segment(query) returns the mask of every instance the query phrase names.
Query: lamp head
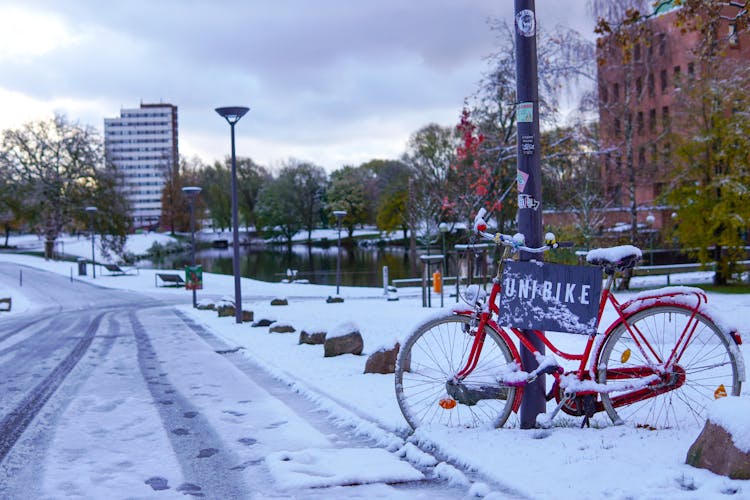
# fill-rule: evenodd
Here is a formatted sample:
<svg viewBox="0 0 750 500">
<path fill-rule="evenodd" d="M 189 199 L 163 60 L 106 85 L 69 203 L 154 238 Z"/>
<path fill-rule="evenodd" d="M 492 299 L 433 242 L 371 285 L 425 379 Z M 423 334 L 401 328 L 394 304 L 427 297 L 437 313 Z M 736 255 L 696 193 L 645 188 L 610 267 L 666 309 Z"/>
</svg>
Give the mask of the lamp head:
<svg viewBox="0 0 750 500">
<path fill-rule="evenodd" d="M 228 107 L 221 107 L 214 109 L 218 114 L 226 119 L 228 123 L 232 125 L 239 121 L 249 110 L 249 107 L 233 106 Z"/>
<path fill-rule="evenodd" d="M 184 186 L 186 187 L 182 187 L 182 191 L 191 198 L 195 198 L 202 190 L 202 188 L 201 187 L 193 186 Z"/>
<path fill-rule="evenodd" d="M 340 221 L 343 217 L 347 215 L 347 212 L 343 210 L 335 210 L 334 212 L 333 210 L 333 215 Z"/>
<path fill-rule="evenodd" d="M 94 206 L 86 206 L 84 210 L 88 213 L 93 214 L 97 212 L 98 210 L 98 208 Z"/>
</svg>

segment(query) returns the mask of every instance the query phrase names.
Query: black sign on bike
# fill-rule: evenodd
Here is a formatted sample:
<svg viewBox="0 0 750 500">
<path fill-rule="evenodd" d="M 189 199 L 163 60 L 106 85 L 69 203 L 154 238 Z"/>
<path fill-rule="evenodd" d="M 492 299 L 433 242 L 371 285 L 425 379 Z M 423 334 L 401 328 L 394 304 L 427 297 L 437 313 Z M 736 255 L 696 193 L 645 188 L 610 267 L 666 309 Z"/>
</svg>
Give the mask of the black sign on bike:
<svg viewBox="0 0 750 500">
<path fill-rule="evenodd" d="M 579 334 L 595 334 L 602 284 L 602 273 L 600 267 L 582 266 L 573 266 L 535 262 L 507 261 L 503 271 L 498 324 L 525 329 L 565 332 Z"/>
</svg>

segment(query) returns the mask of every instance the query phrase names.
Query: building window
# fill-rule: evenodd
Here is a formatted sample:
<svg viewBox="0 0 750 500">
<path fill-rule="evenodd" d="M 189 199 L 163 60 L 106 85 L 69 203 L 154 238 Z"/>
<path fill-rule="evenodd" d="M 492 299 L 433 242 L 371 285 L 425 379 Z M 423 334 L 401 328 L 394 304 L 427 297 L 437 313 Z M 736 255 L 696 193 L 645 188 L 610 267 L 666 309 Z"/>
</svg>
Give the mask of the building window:
<svg viewBox="0 0 750 500">
<path fill-rule="evenodd" d="M 641 146 L 638 151 L 638 164 L 639 168 L 645 167 L 644 166 L 646 162 L 646 151 L 644 146 Z"/>
<path fill-rule="evenodd" d="M 664 106 L 663 108 L 662 106 L 662 125 L 665 130 L 669 128 L 670 124 L 670 119 L 669 108 L 668 106 Z"/>
<path fill-rule="evenodd" d="M 644 115 L 642 111 L 638 111 L 636 116 L 637 124 L 637 133 L 638 135 L 642 135 L 644 131 Z"/>
<path fill-rule="evenodd" d="M 662 161 L 664 165 L 668 165 L 670 163 L 671 159 L 671 146 L 669 143 L 665 143 L 662 152 Z"/>
<path fill-rule="evenodd" d="M 634 60 L 636 61 L 640 61 L 641 59 L 641 46 L 640 44 L 636 44 L 634 47 Z"/>
<path fill-rule="evenodd" d="M 620 137 L 621 133 L 621 122 L 619 117 L 614 118 L 614 133 L 615 137 Z"/>
<path fill-rule="evenodd" d="M 653 108 L 649 110 L 649 132 L 654 133 L 656 130 L 656 120 L 657 122 L 656 114 L 656 110 L 657 109 Z"/>
<path fill-rule="evenodd" d="M 660 82 L 662 94 L 666 94 L 667 93 L 668 83 L 668 77 L 667 70 L 661 70 L 660 75 Z"/>
<path fill-rule="evenodd" d="M 687 71 L 689 79 L 694 77 L 695 70 L 695 66 L 693 62 L 689 62 L 687 66 Z"/>
<path fill-rule="evenodd" d="M 603 85 L 601 88 L 601 100 L 603 104 L 607 104 L 608 98 L 608 90 L 606 85 Z"/>
<path fill-rule="evenodd" d="M 647 83 L 648 93 L 649 97 L 654 97 L 655 93 L 655 79 L 653 73 L 649 73 L 647 77 Z"/>
<path fill-rule="evenodd" d="M 674 86 L 676 89 L 678 85 L 678 81 L 680 77 L 681 71 L 681 67 L 679 66 L 675 66 L 673 70 L 673 80 Z"/>
<path fill-rule="evenodd" d="M 619 84 L 614 82 L 613 87 L 613 102 L 619 102 L 620 92 Z"/>
<path fill-rule="evenodd" d="M 736 23 L 730 23 L 728 28 L 729 30 L 728 37 L 728 41 L 730 46 L 736 48 L 739 46 L 739 39 L 737 31 L 737 27 Z"/>
<path fill-rule="evenodd" d="M 635 86 L 636 94 L 637 97 L 640 97 L 642 93 L 642 78 L 638 77 L 635 82 Z"/>
</svg>

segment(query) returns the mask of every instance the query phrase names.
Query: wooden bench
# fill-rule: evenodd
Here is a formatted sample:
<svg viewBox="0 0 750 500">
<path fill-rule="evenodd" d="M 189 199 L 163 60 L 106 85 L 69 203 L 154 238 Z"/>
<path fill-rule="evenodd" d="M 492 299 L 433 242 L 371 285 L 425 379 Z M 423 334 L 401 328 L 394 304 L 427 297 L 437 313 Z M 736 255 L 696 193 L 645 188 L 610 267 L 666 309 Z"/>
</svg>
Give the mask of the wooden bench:
<svg viewBox="0 0 750 500">
<path fill-rule="evenodd" d="M 159 281 L 161 281 L 163 287 L 180 287 L 185 285 L 185 282 L 179 274 L 165 273 L 155 273 L 155 286 L 159 287 Z"/>
<path fill-rule="evenodd" d="M 0 311 L 3 312 L 10 312 L 11 310 L 12 301 L 11 297 L 8 297 L 4 298 L 0 298 Z"/>
<path fill-rule="evenodd" d="M 130 267 L 126 267 L 124 268 L 116 264 L 103 264 L 106 270 L 113 276 L 117 276 L 130 275 L 134 270 L 138 275 L 138 268 Z"/>
</svg>

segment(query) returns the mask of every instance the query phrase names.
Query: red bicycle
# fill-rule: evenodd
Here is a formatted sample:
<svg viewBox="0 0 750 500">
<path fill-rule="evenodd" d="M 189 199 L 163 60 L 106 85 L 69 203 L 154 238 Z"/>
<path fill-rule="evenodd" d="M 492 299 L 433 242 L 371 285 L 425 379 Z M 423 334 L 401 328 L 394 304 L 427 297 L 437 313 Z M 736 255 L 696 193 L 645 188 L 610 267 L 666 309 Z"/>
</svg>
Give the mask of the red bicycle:
<svg viewBox="0 0 750 500">
<path fill-rule="evenodd" d="M 518 251 L 540 253 L 558 247 L 549 233 L 545 247 L 527 248 L 520 237 L 487 233 L 482 211 L 473 223 L 477 235 L 504 248 L 489 295 L 474 284 L 460 296 L 468 304 L 420 324 L 402 344 L 395 370 L 395 389 L 400 410 L 412 428 L 434 424 L 457 427 L 502 426 L 519 407 L 524 386 L 543 374 L 553 375 L 554 383 L 546 398 L 558 402 L 553 411 L 536 419 L 539 426 L 547 426 L 560 410 L 575 416 L 584 416 L 584 423 L 597 412 L 605 411 L 615 424 L 627 422 L 647 428 L 674 428 L 703 423 L 707 406 L 714 398 L 739 394 L 746 370 L 739 349 L 741 338 L 737 331 L 726 327 L 708 305 L 705 292 L 693 287 L 669 287 L 644 292 L 625 302 L 619 302 L 612 292 L 616 274 L 633 268 L 641 258 L 641 250 L 631 245 L 590 251 L 587 256 L 587 263 L 601 267 L 606 278 L 602 291 L 597 320 L 597 326 L 608 303 L 616 313 L 615 320 L 600 333 L 588 336 L 582 353 L 565 352 L 557 348 L 541 331 L 532 331 L 554 355 L 542 356 L 519 328 L 498 325 L 496 320 L 500 312 L 498 301 L 504 262 Z M 538 368 L 526 371 L 517 349 L 522 344 L 537 356 Z M 574 362 L 575 369 L 567 371 L 560 367 L 555 356 Z"/>
</svg>

